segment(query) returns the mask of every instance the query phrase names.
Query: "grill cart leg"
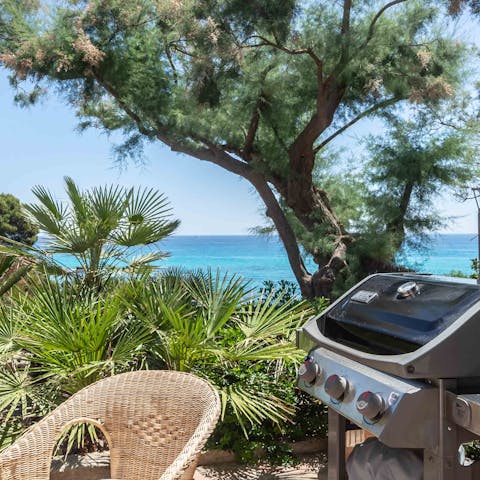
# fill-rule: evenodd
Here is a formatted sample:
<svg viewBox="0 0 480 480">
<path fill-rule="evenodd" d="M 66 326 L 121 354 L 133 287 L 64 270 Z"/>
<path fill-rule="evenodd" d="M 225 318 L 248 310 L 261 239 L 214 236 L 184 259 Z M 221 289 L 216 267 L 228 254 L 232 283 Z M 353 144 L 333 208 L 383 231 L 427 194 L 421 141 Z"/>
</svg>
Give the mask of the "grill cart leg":
<svg viewBox="0 0 480 480">
<path fill-rule="evenodd" d="M 345 434 L 346 422 L 345 418 L 330 408 L 328 410 L 328 480 L 346 480 L 345 449 Z"/>
<path fill-rule="evenodd" d="M 450 420 L 450 416 L 448 410 L 449 406 L 447 400 L 447 388 L 455 389 L 455 381 L 439 379 L 438 382 L 439 395 L 438 422 L 439 431 L 438 440 L 438 448 L 424 451 L 424 480 L 473 480 L 473 468 L 468 468 L 460 466 L 458 462 L 458 449 L 461 443 L 461 429 L 454 423 Z"/>
</svg>

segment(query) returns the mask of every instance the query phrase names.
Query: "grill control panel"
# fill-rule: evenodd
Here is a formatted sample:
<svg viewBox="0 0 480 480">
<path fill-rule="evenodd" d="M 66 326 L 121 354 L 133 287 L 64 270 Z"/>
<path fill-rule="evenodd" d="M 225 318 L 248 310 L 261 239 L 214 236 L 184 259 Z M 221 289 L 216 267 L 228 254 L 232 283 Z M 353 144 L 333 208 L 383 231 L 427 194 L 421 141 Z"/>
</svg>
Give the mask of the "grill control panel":
<svg viewBox="0 0 480 480">
<path fill-rule="evenodd" d="M 369 431 L 378 437 L 385 443 L 395 447 L 402 447 L 397 441 L 401 437 L 398 430 L 405 430 L 405 436 L 409 436 L 408 430 L 413 430 L 405 424 L 405 414 L 409 417 L 409 426 L 413 421 L 423 425 L 419 435 L 422 439 L 413 439 L 413 443 L 425 444 L 427 436 L 435 435 L 436 418 L 434 409 L 436 389 L 414 380 L 407 380 L 392 376 L 363 365 L 321 347 L 317 347 L 311 351 L 300 368 L 297 383 L 298 387 L 310 394 L 359 426 Z M 408 439 L 411 445 L 412 439 Z"/>
</svg>

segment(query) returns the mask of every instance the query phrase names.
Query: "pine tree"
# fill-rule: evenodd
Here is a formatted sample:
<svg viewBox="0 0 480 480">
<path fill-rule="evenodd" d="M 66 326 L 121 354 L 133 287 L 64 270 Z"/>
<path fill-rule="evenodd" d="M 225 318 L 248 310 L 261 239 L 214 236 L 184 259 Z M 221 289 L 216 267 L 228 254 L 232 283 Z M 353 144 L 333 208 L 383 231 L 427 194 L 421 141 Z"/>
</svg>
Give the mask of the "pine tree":
<svg viewBox="0 0 480 480">
<path fill-rule="evenodd" d="M 342 206 L 336 204 L 322 178 L 314 178 L 315 166 L 333 140 L 363 118 L 375 116 L 396 106 L 412 103 L 440 104 L 454 94 L 464 78 L 461 66 L 467 51 L 439 25 L 447 11 L 440 3 L 413 0 L 373 1 L 335 1 L 255 0 L 247 2 L 236 0 L 127 0 L 69 0 L 51 8 L 47 16 L 43 2 L 4 0 L 0 7 L 0 62 L 12 71 L 14 86 L 27 79 L 36 85 L 29 95 L 18 89 L 17 100 L 22 103 L 34 101 L 45 86 L 54 86 L 82 119 L 81 128 L 92 126 L 110 131 L 121 130 L 126 140 L 117 152 L 122 159 L 140 153 L 144 141 L 160 141 L 175 151 L 215 164 L 247 180 L 255 188 L 286 249 L 290 264 L 304 296 L 328 295 L 339 272 L 344 270 L 358 237 L 341 218 Z M 303 244 L 318 265 L 316 273 L 307 271 L 299 245 Z M 317 238 L 316 247 L 310 248 L 312 236 Z"/>
</svg>

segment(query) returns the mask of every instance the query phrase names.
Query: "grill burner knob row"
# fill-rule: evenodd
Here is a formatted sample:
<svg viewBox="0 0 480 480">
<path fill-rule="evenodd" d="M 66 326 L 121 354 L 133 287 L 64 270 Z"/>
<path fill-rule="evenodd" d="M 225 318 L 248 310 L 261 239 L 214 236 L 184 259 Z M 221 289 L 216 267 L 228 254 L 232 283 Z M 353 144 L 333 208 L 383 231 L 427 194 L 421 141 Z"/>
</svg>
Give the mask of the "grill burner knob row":
<svg viewBox="0 0 480 480">
<path fill-rule="evenodd" d="M 328 377 L 325 383 L 324 388 L 326 392 L 332 399 L 336 400 L 340 400 L 345 394 L 348 388 L 348 381 L 344 377 L 334 374 Z"/>
<path fill-rule="evenodd" d="M 321 368 L 318 365 L 310 356 L 306 356 L 303 363 L 299 368 L 298 372 L 298 376 L 305 382 L 311 384 L 315 383 L 317 378 L 322 372 Z"/>
<path fill-rule="evenodd" d="M 381 417 L 384 412 L 386 408 L 386 403 L 382 396 L 376 393 L 369 391 L 364 391 L 358 398 L 356 402 L 356 407 L 359 412 L 368 420 L 375 420 Z"/>
</svg>

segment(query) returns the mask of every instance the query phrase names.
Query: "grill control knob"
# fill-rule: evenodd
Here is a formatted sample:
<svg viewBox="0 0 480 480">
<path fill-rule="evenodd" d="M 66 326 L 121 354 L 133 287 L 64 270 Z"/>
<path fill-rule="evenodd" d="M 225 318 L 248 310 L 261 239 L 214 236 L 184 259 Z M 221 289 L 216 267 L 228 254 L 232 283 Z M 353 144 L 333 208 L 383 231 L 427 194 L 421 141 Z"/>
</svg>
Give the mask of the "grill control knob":
<svg viewBox="0 0 480 480">
<path fill-rule="evenodd" d="M 298 370 L 298 375 L 304 382 L 312 384 L 316 381 L 317 376 L 321 374 L 321 370 L 317 363 L 313 359 L 311 356 L 306 356 L 303 363 Z"/>
<path fill-rule="evenodd" d="M 334 374 L 329 376 L 326 380 L 324 387 L 326 392 L 332 399 L 339 400 L 343 397 L 346 392 L 348 388 L 348 381 L 344 377 Z"/>
<path fill-rule="evenodd" d="M 419 288 L 416 282 L 412 281 L 411 281 L 404 283 L 398 287 L 397 292 L 399 298 L 403 298 L 414 297 L 420 292 Z"/>
<path fill-rule="evenodd" d="M 371 420 L 375 420 L 381 417 L 384 412 L 386 408 L 385 400 L 378 394 L 374 393 L 370 391 L 365 391 L 357 398 L 356 405 L 357 410 L 367 419 Z"/>
</svg>

